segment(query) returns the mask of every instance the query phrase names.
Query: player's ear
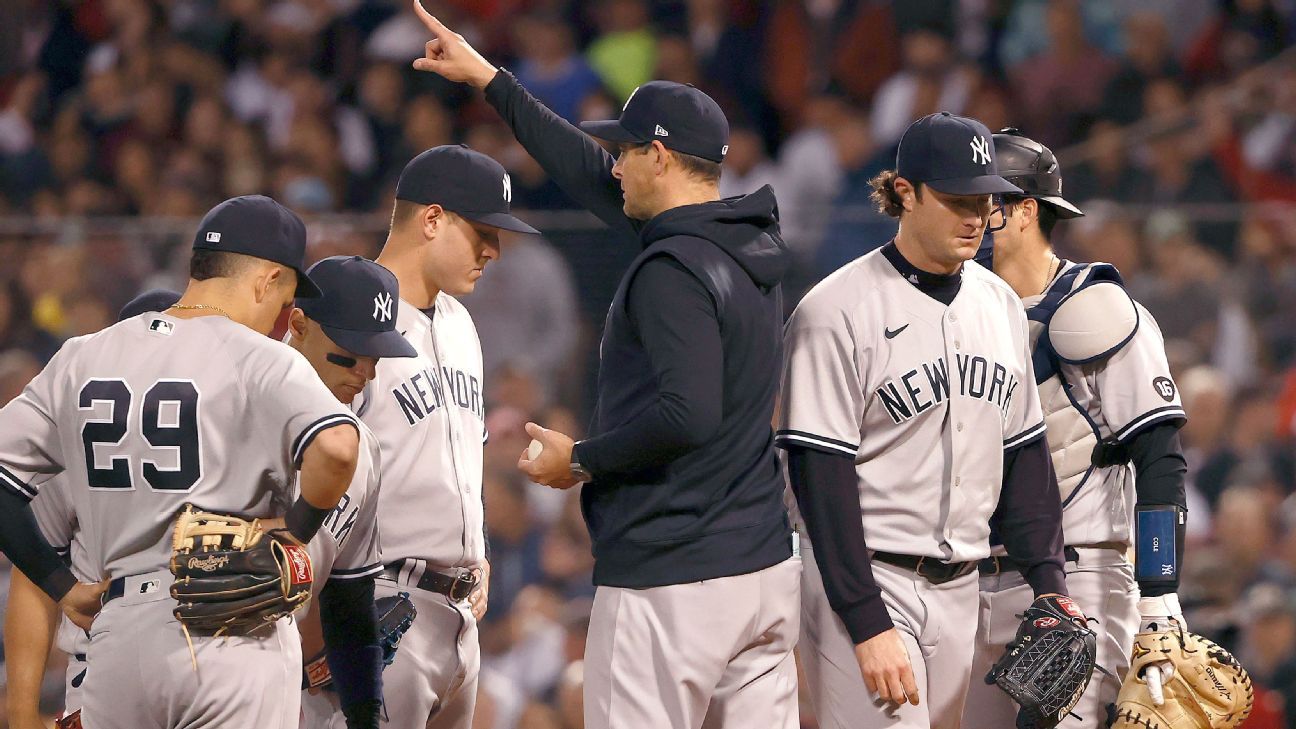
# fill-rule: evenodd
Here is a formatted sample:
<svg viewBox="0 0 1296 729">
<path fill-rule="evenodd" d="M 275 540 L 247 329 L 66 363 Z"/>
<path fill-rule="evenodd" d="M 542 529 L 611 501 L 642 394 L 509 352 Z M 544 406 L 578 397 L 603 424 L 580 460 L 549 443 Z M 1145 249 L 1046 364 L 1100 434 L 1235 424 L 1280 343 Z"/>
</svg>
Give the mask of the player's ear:
<svg viewBox="0 0 1296 729">
<path fill-rule="evenodd" d="M 285 268 L 278 264 L 268 262 L 254 280 L 254 290 L 255 300 L 259 304 L 271 297 L 275 289 L 281 282 Z"/>
<path fill-rule="evenodd" d="M 448 222 L 447 212 L 438 204 L 434 204 L 424 207 L 419 219 L 421 231 L 425 240 L 433 240 L 441 234 Z"/>
<path fill-rule="evenodd" d="M 1033 221 L 1037 221 L 1039 216 L 1039 202 L 1034 198 L 1028 197 L 1019 202 L 1015 207 L 1020 210 L 1022 219 L 1020 225 L 1023 231 L 1027 229 Z"/>
<path fill-rule="evenodd" d="M 294 339 L 304 340 L 307 332 L 307 320 L 304 311 L 298 307 L 293 307 L 289 315 L 288 322 L 288 329 Z"/>
<path fill-rule="evenodd" d="M 655 174 L 660 175 L 664 173 L 670 161 L 670 151 L 658 140 L 653 140 L 645 151 L 645 153 L 651 156 L 651 160 Z"/>
<path fill-rule="evenodd" d="M 906 212 L 913 212 L 916 205 L 917 191 L 913 183 L 902 177 L 896 176 L 892 184 L 895 192 L 900 201 L 901 205 Z"/>
</svg>

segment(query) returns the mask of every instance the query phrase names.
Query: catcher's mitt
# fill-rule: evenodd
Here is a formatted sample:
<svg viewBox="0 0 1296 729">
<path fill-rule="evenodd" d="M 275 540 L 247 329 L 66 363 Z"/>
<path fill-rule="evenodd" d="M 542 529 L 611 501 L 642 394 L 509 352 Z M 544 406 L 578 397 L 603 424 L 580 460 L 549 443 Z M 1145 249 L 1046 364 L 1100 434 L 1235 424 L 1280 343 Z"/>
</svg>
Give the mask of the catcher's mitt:
<svg viewBox="0 0 1296 729">
<path fill-rule="evenodd" d="M 383 652 L 383 667 L 389 666 L 394 662 L 401 639 L 411 626 L 417 615 L 417 610 L 406 591 L 395 595 L 378 598 L 374 603 L 378 630 L 379 644 Z M 326 651 L 321 651 L 318 655 L 307 661 L 304 667 L 303 689 L 331 686 L 332 678 L 326 659 Z"/>
<path fill-rule="evenodd" d="M 996 684 L 1020 706 L 1017 721 L 1019 729 L 1052 729 L 1070 712 L 1087 686 L 1096 665 L 1096 635 L 1088 626 L 1085 616 L 1070 598 L 1061 595 L 1037 598 L 1026 611 L 1013 641 L 985 678 L 986 684 Z"/>
<path fill-rule="evenodd" d="M 79 709 L 66 716 L 58 719 L 55 722 L 56 729 L 82 729 L 81 714 L 81 710 Z"/>
<path fill-rule="evenodd" d="M 170 594 L 179 602 L 173 613 L 186 629 L 200 635 L 248 635 L 303 606 L 309 598 L 313 574 L 308 550 L 284 530 L 263 531 L 259 520 L 248 521 L 238 517 L 198 511 L 187 504 L 176 520 L 170 569 L 175 578 Z"/>
<path fill-rule="evenodd" d="M 1180 630 L 1165 632 L 1144 632 L 1135 636 L 1131 666 L 1118 696 L 1115 729 L 1231 729 L 1240 725 L 1250 713 L 1253 701 L 1253 690 L 1250 677 L 1229 652 L 1203 637 Z M 1144 670 L 1150 663 L 1170 661 L 1175 669 L 1162 685 L 1163 703 L 1155 706 L 1144 677 Z"/>
</svg>

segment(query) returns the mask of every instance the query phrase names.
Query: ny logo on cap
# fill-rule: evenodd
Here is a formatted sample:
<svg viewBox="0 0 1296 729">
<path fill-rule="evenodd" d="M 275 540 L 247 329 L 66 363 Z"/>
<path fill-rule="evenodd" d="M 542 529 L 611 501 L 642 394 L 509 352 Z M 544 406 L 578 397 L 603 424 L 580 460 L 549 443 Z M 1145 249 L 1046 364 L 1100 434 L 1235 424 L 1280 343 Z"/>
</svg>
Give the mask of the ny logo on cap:
<svg viewBox="0 0 1296 729">
<path fill-rule="evenodd" d="M 376 321 L 381 322 L 389 321 L 392 317 L 392 305 L 393 299 L 390 293 L 386 292 L 380 292 L 374 299 L 374 306 L 373 317 Z"/>
<path fill-rule="evenodd" d="M 211 231 L 206 234 L 206 242 L 211 243 L 219 243 L 221 239 L 221 233 L 219 232 Z"/>
<path fill-rule="evenodd" d="M 973 153 L 972 161 L 976 164 L 989 164 L 991 160 L 991 156 L 989 143 L 984 137 L 976 136 L 970 143 Z"/>
<path fill-rule="evenodd" d="M 506 173 L 503 178 L 503 196 L 506 203 L 511 203 L 512 192 L 511 185 L 511 177 Z"/>
</svg>

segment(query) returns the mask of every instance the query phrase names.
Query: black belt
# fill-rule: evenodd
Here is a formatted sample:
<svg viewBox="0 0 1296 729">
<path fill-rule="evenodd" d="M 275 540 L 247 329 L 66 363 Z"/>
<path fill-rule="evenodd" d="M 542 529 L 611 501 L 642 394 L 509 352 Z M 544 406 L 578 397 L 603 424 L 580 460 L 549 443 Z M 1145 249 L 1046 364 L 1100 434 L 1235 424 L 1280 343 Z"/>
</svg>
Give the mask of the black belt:
<svg viewBox="0 0 1296 729">
<path fill-rule="evenodd" d="M 479 576 L 476 571 L 463 568 L 455 568 L 455 575 L 444 574 L 429 566 L 425 566 L 419 580 L 410 586 L 444 595 L 456 602 L 463 600 L 470 596 L 480 582 Z M 399 560 L 386 565 L 381 576 L 402 584 L 406 583 L 400 572 L 413 560 Z"/>
<path fill-rule="evenodd" d="M 979 571 L 982 576 L 993 576 L 1009 572 L 1020 572 L 1020 563 L 1008 556 L 992 556 L 981 560 L 979 564 Z M 1065 561 L 1078 563 L 1079 557 L 1077 548 L 1072 546 L 1065 546 L 1064 551 Z"/>
<path fill-rule="evenodd" d="M 935 558 L 906 555 L 878 551 L 872 553 L 871 558 L 891 565 L 908 569 L 913 571 L 933 584 L 939 585 L 969 574 L 977 569 L 977 561 L 950 563 L 943 562 Z"/>
</svg>

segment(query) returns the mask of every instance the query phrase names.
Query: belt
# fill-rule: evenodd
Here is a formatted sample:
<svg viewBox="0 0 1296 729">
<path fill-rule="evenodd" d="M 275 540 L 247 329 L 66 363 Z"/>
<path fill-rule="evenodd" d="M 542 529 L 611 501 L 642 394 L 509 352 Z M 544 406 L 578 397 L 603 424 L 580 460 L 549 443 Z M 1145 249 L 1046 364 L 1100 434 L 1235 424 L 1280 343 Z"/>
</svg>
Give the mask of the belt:
<svg viewBox="0 0 1296 729">
<path fill-rule="evenodd" d="M 972 561 L 952 563 L 947 563 L 931 557 L 906 555 L 878 551 L 872 553 L 871 558 L 891 565 L 911 570 L 927 580 L 933 584 L 939 585 L 969 574 L 977 569 L 977 561 Z"/>
<path fill-rule="evenodd" d="M 385 566 L 381 576 L 399 583 L 444 595 L 457 602 L 468 598 L 481 582 L 477 571 L 464 568 L 453 568 L 450 575 L 428 566 L 422 560 L 406 559 L 389 563 Z"/>
<path fill-rule="evenodd" d="M 108 589 L 101 598 L 101 604 L 106 604 L 111 600 L 124 596 L 126 579 L 125 577 L 119 577 L 111 581 Z"/>
<path fill-rule="evenodd" d="M 1020 563 L 1008 556 L 992 556 L 981 560 L 979 564 L 979 571 L 982 576 L 993 576 L 1007 572 L 1020 571 Z M 1124 549 L 1123 545 L 1119 545 L 1115 543 L 1103 543 L 1092 545 L 1064 546 L 1064 557 L 1066 562 L 1079 563 L 1079 548 L 1101 548 Z"/>
</svg>

